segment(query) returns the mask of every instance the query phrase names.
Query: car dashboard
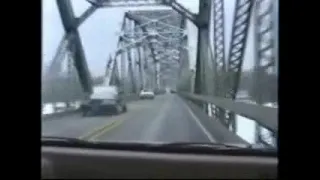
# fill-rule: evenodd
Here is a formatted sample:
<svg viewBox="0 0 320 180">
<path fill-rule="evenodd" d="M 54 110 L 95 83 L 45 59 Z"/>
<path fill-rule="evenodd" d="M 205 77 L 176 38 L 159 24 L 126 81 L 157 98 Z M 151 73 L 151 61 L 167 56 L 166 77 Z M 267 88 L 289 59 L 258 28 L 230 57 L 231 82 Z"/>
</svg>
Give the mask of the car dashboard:
<svg viewBox="0 0 320 180">
<path fill-rule="evenodd" d="M 202 154 L 170 152 L 150 151 L 127 150 L 121 149 L 104 149 L 82 148 L 54 146 L 42 146 L 41 152 L 42 158 L 42 178 L 84 179 L 105 178 L 160 178 L 164 179 L 171 178 L 179 179 L 184 178 L 209 178 L 248 179 L 277 179 L 277 170 L 278 158 L 273 156 L 239 155 L 209 154 Z"/>
</svg>

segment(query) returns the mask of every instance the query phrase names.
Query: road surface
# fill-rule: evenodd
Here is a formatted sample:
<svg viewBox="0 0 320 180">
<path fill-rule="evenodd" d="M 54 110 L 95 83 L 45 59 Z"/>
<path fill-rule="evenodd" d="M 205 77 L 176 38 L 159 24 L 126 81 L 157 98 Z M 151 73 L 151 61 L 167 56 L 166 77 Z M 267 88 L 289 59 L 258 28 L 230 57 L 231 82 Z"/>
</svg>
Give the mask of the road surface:
<svg viewBox="0 0 320 180">
<path fill-rule="evenodd" d="M 119 115 L 111 116 L 83 117 L 79 114 L 76 114 L 58 119 L 53 119 L 42 121 L 42 135 L 70 137 L 80 138 L 89 140 L 108 141 L 141 142 L 213 142 L 215 141 L 211 134 L 206 129 L 192 112 L 186 105 L 181 98 L 174 94 L 157 95 L 154 100 L 141 100 L 128 103 L 128 112 Z"/>
</svg>

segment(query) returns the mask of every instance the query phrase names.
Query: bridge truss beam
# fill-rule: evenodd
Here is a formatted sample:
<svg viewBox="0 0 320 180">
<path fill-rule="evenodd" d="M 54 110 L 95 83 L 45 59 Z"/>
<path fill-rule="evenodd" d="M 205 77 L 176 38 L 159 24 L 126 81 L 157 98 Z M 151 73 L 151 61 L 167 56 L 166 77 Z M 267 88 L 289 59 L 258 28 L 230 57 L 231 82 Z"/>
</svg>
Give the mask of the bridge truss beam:
<svg viewBox="0 0 320 180">
<path fill-rule="evenodd" d="M 197 17 L 198 33 L 197 55 L 196 60 L 196 72 L 194 92 L 196 94 L 204 95 L 208 95 L 209 91 L 208 90 L 208 86 L 209 82 L 207 82 L 208 70 L 207 71 L 208 63 L 208 51 L 209 43 L 208 39 L 209 35 L 209 24 L 211 8 L 211 1 L 204 0 L 200 0 L 199 3 L 199 13 Z"/>
<path fill-rule="evenodd" d="M 277 31 L 278 23 L 278 0 L 257 0 L 255 5 L 254 12 L 254 20 L 256 25 L 254 29 L 254 34 L 255 38 L 254 45 L 255 49 L 254 82 L 254 87 L 253 92 L 255 96 L 255 101 L 259 104 L 265 103 L 265 99 L 263 97 L 267 91 L 266 91 L 261 88 L 266 88 L 271 86 L 275 86 L 275 84 L 266 84 L 271 82 L 266 82 L 264 76 L 268 74 L 275 74 L 277 77 L 277 72 L 278 56 L 277 52 L 278 29 Z M 261 144 L 265 146 L 277 146 L 277 132 L 273 132 L 263 131 L 261 124 L 257 123 L 256 126 L 256 143 Z"/>
<path fill-rule="evenodd" d="M 74 37 L 70 43 L 74 43 L 75 44 L 74 53 L 75 58 L 74 59 L 74 64 L 78 72 L 79 79 L 84 91 L 85 92 L 89 94 L 93 93 L 92 92 L 92 82 L 90 73 L 88 67 L 80 37 L 79 33 L 77 29 L 77 25 L 79 25 L 92 13 L 86 13 L 89 15 L 82 16 L 82 20 L 81 18 L 79 22 L 75 17 L 70 0 L 56 0 L 56 1 L 61 18 L 63 26 L 67 34 L 73 33 Z M 94 10 L 89 11 L 93 13 Z"/>
</svg>

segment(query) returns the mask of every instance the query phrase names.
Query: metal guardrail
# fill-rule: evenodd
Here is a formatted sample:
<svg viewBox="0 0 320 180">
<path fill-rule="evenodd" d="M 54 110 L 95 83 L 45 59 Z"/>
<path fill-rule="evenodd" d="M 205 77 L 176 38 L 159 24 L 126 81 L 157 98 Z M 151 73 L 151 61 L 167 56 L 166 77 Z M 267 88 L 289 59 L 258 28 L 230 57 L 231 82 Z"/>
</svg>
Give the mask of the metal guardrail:
<svg viewBox="0 0 320 180">
<path fill-rule="evenodd" d="M 261 106 L 254 104 L 247 103 L 243 102 L 237 102 L 230 99 L 222 98 L 207 96 L 197 95 L 189 93 L 184 93 L 180 92 L 179 95 L 189 100 L 210 103 L 214 105 L 233 112 L 242 116 L 246 117 L 255 121 L 259 124 L 272 132 L 277 132 L 278 130 L 278 109 L 276 108 Z"/>
<path fill-rule="evenodd" d="M 228 129 L 221 123 L 219 121 L 215 121 L 210 117 L 208 115 L 203 109 L 191 101 L 186 99 L 187 98 L 181 98 L 186 104 L 197 118 L 201 124 L 205 127 L 209 134 L 211 134 L 215 141 L 215 142 L 219 143 L 223 143 L 238 144 L 245 145 L 243 144 L 249 145 L 250 143 L 248 142 L 240 136 L 234 133 Z"/>
<path fill-rule="evenodd" d="M 57 117 L 61 117 L 70 115 L 78 113 L 80 110 L 79 108 L 77 109 L 68 110 L 64 111 L 50 114 L 42 115 L 42 120 L 46 120 L 51 119 Z M 126 97 L 126 101 L 128 102 L 138 100 L 139 98 L 137 94 L 132 94 L 127 96 Z"/>
</svg>

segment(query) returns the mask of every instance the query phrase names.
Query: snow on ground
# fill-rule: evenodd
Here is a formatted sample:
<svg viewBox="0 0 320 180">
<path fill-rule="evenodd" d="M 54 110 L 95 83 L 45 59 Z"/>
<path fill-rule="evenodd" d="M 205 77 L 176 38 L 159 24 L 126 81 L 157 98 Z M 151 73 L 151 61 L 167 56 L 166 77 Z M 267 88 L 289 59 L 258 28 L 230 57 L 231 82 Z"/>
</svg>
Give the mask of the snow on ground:
<svg viewBox="0 0 320 180">
<path fill-rule="evenodd" d="M 52 114 L 54 112 L 53 108 L 53 104 L 51 103 L 46 103 L 48 104 L 44 104 L 43 107 L 42 111 L 42 115 Z M 62 109 L 57 110 L 57 112 L 61 112 L 65 110 L 62 110 L 66 107 L 65 103 L 61 102 L 56 103 L 56 106 Z M 71 102 L 70 104 L 72 108 L 76 109 L 80 107 L 81 101 L 77 101 L 75 102 Z M 103 85 L 101 86 L 94 87 L 94 92 L 101 91 L 101 88 L 102 90 L 104 85 Z"/>
<path fill-rule="evenodd" d="M 236 115 L 236 119 L 237 129 L 236 134 L 245 140 L 250 143 L 255 143 L 255 130 L 256 122 L 252 120 L 242 116 L 238 115 Z M 235 101 L 248 103 L 252 104 L 256 104 L 257 103 L 249 99 L 248 94 L 245 92 L 239 92 L 237 96 L 237 100 Z M 264 106 L 278 108 L 277 104 L 275 103 L 266 103 L 262 105 Z M 270 132 L 266 129 L 262 127 L 262 134 L 267 137 L 270 136 Z M 207 111 L 209 112 L 209 116 L 212 116 L 211 111 Z M 267 142 L 272 142 L 269 140 L 267 140 Z M 210 104 L 209 107 L 207 108 L 210 108 Z"/>
<path fill-rule="evenodd" d="M 51 104 L 45 104 L 43 105 L 42 114 L 44 115 L 48 114 L 52 114 L 53 112 L 53 105 Z"/>
<path fill-rule="evenodd" d="M 42 115 L 45 115 L 54 113 L 53 106 L 53 104 L 51 103 L 47 103 L 49 104 L 44 104 L 42 111 Z M 62 112 L 64 111 L 66 107 L 65 103 L 61 102 L 57 102 L 59 103 L 56 103 L 56 107 L 58 107 L 57 113 L 58 112 Z M 70 103 L 72 109 L 76 109 L 80 107 L 81 102 L 79 101 L 74 102 Z"/>
<path fill-rule="evenodd" d="M 249 142 L 250 143 L 255 143 L 255 127 L 257 123 L 254 121 L 242 116 L 237 115 L 236 117 L 237 131 L 236 133 L 245 140 Z M 270 137 L 270 131 L 262 127 L 261 128 L 262 134 L 267 137 Z M 274 103 L 266 103 L 262 105 L 264 106 L 277 108 L 277 105 Z M 254 101 L 248 100 L 241 100 L 241 102 L 256 104 Z M 271 139 L 268 139 L 267 142 L 271 142 Z"/>
<path fill-rule="evenodd" d="M 242 116 L 237 115 L 236 118 L 237 130 L 236 134 L 245 140 L 250 143 L 254 143 L 255 141 L 255 125 L 256 123 L 254 121 Z"/>
</svg>

